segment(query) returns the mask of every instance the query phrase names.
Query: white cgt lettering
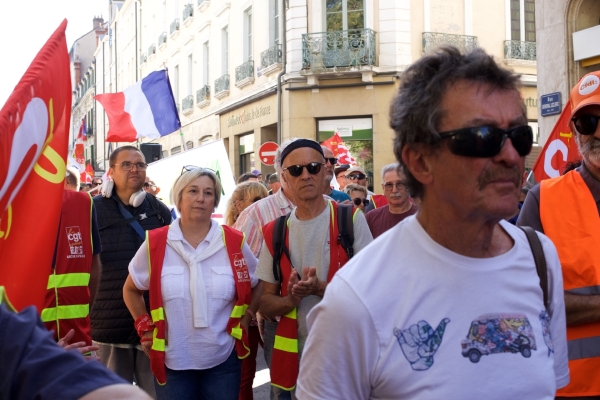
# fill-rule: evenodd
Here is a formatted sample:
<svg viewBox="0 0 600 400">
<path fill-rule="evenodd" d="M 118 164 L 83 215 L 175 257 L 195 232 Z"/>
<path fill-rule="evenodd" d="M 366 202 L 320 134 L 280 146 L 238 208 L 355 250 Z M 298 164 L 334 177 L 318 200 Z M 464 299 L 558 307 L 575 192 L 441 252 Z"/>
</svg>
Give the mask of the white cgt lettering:
<svg viewBox="0 0 600 400">
<path fill-rule="evenodd" d="M 565 163 L 567 161 L 568 153 L 568 148 L 564 142 L 559 139 L 556 139 L 550 143 L 546 150 L 544 158 L 544 172 L 551 178 L 557 177 L 560 175 L 560 171 L 556 169 L 552 166 L 552 159 L 557 152 L 562 153 L 562 158 Z"/>
</svg>

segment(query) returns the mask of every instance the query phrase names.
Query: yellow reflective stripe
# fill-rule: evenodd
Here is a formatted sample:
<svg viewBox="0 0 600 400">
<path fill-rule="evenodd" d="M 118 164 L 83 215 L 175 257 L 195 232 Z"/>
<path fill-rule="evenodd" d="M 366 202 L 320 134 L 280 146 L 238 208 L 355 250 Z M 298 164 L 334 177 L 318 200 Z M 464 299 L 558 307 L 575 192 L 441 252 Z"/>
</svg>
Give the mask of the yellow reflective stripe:
<svg viewBox="0 0 600 400">
<path fill-rule="evenodd" d="M 285 315 L 284 316 L 291 319 L 297 319 L 297 308 L 295 308 L 290 311 L 290 312 Z"/>
<path fill-rule="evenodd" d="M 232 311 L 230 316 L 233 318 L 241 318 L 245 314 L 248 307 L 248 305 L 244 304 L 240 306 L 236 305 L 235 305 Z"/>
<path fill-rule="evenodd" d="M 166 340 L 157 338 L 157 334 L 158 328 L 154 328 L 153 335 L 152 350 L 165 352 L 165 341 Z"/>
<path fill-rule="evenodd" d="M 69 319 L 84 318 L 89 315 L 89 304 L 83 304 L 79 305 L 72 305 L 60 306 L 49 308 L 42 310 L 41 317 L 42 321 L 45 322 L 54 321 L 62 319 Z"/>
<path fill-rule="evenodd" d="M 239 340 L 243 339 L 242 338 L 242 330 L 239 323 L 238 323 L 236 327 L 232 328 L 230 335 L 236 339 Z"/>
<path fill-rule="evenodd" d="M 283 351 L 293 353 L 298 353 L 298 343 L 297 339 L 286 338 L 281 336 L 276 335 L 275 338 L 274 344 L 274 348 Z"/>
<path fill-rule="evenodd" d="M 243 237 L 242 242 L 240 248 L 244 248 L 243 247 L 246 241 L 246 234 L 243 232 L 242 231 Z"/>
<path fill-rule="evenodd" d="M 352 222 L 355 223 L 356 215 L 357 217 L 358 212 L 360 212 L 360 209 L 357 207 L 353 215 Z"/>
<path fill-rule="evenodd" d="M 0 304 L 4 304 L 9 311 L 13 312 L 17 312 L 16 310 L 9 300 L 5 289 L 4 286 L 0 286 Z"/>
<path fill-rule="evenodd" d="M 330 214 L 331 222 L 331 226 L 334 226 L 335 221 L 334 220 L 334 209 L 333 204 L 331 200 L 329 200 Z"/>
<path fill-rule="evenodd" d="M 68 287 L 87 286 L 89 285 L 90 275 L 89 273 L 69 273 L 67 274 L 60 274 L 58 275 L 54 274 L 50 275 L 48 280 L 47 289 L 63 288 Z"/>
<path fill-rule="evenodd" d="M 151 265 L 150 246 L 149 235 L 149 231 L 146 231 L 146 243 L 148 262 L 148 273 L 150 278 L 151 276 L 151 269 L 152 269 Z"/>
<path fill-rule="evenodd" d="M 151 315 L 152 319 L 154 322 L 164 320 L 164 310 L 161 306 L 157 309 L 151 310 Z"/>
</svg>

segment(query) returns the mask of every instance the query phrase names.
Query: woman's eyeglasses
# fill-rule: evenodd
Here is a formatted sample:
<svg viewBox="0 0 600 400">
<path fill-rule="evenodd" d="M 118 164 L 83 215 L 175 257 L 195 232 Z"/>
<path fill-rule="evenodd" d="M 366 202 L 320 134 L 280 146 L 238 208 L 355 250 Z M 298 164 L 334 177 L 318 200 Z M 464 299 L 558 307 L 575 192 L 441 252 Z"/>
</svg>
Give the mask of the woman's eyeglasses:
<svg viewBox="0 0 600 400">
<path fill-rule="evenodd" d="M 352 198 L 353 202 L 356 206 L 360 206 L 361 204 L 362 203 L 365 207 L 368 206 L 369 202 L 370 201 L 366 199 L 356 198 Z"/>
<path fill-rule="evenodd" d="M 582 135 L 593 135 L 596 131 L 600 120 L 600 116 L 590 115 L 581 115 L 573 118 L 571 118 L 578 133 Z"/>
<path fill-rule="evenodd" d="M 304 165 L 292 165 L 282 169 L 284 171 L 288 171 L 292 177 L 298 177 L 302 175 L 304 167 L 306 168 L 310 175 L 314 175 L 318 174 L 321 170 L 323 163 L 314 162 Z"/>
<path fill-rule="evenodd" d="M 507 130 L 491 126 L 473 127 L 438 133 L 442 140 L 449 139 L 449 149 L 453 154 L 466 157 L 487 158 L 496 156 L 501 150 L 507 138 L 510 138 L 513 146 L 520 156 L 525 156 L 529 154 L 531 150 L 533 142 L 533 133 L 531 127 L 527 125 L 523 125 Z"/>
</svg>

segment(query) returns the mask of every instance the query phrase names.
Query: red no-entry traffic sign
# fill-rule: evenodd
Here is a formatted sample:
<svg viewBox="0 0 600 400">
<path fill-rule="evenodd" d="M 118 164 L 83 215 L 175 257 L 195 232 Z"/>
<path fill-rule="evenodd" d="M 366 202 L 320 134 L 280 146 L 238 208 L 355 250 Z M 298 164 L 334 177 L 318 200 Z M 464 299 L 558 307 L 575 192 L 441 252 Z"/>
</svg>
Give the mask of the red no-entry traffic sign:
<svg viewBox="0 0 600 400">
<path fill-rule="evenodd" d="M 278 148 L 278 144 L 274 142 L 265 142 L 260 146 L 259 153 L 260 161 L 264 164 L 269 166 L 273 166 L 275 161 L 275 155 Z"/>
</svg>

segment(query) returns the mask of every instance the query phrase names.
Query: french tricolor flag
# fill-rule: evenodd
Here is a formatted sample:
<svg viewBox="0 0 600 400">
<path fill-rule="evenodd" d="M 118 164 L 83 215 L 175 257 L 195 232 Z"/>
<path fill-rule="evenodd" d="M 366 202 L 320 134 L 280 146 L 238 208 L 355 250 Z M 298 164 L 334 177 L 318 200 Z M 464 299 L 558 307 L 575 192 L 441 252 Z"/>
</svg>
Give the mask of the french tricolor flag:
<svg viewBox="0 0 600 400">
<path fill-rule="evenodd" d="M 181 126 L 176 105 L 166 70 L 153 72 L 132 86 L 128 87 L 122 92 L 97 95 L 93 97 L 101 103 L 107 114 L 109 121 L 109 130 L 107 135 L 106 142 L 135 142 L 139 137 L 158 138 L 179 130 Z"/>
</svg>

